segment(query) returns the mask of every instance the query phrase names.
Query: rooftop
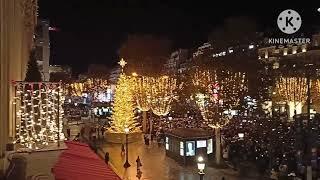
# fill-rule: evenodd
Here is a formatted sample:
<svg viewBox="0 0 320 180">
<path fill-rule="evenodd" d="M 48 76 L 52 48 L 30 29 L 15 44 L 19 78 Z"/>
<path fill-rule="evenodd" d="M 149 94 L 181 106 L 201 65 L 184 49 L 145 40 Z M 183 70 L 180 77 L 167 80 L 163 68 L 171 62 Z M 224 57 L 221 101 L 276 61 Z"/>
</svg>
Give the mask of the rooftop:
<svg viewBox="0 0 320 180">
<path fill-rule="evenodd" d="M 178 128 L 166 132 L 166 134 L 176 136 L 182 138 L 203 138 L 212 137 L 214 135 L 213 131 L 209 131 L 204 129 L 196 128 Z"/>
</svg>

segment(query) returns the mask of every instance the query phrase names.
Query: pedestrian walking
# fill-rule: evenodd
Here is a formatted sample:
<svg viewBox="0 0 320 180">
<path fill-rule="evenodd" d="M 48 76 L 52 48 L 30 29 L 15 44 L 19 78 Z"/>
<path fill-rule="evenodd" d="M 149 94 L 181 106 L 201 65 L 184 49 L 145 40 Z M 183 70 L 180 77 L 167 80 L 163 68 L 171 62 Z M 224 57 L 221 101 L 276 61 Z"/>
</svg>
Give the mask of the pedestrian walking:
<svg viewBox="0 0 320 180">
<path fill-rule="evenodd" d="M 71 131 L 69 127 L 67 129 L 67 138 L 70 139 L 71 135 Z"/>
<path fill-rule="evenodd" d="M 121 146 L 121 156 L 124 156 L 125 154 L 125 148 L 123 143 Z"/>
<path fill-rule="evenodd" d="M 107 151 L 105 154 L 105 163 L 108 164 L 109 160 L 109 153 Z"/>
<path fill-rule="evenodd" d="M 142 165 L 141 161 L 138 155 L 136 162 L 137 164 L 137 172 L 141 171 L 140 170 L 140 168 Z"/>
<path fill-rule="evenodd" d="M 100 128 L 98 126 L 97 129 L 98 139 L 100 139 Z"/>
<path fill-rule="evenodd" d="M 104 125 L 102 128 L 101 126 L 101 131 L 102 139 L 104 139 L 104 134 L 105 130 Z"/>
</svg>

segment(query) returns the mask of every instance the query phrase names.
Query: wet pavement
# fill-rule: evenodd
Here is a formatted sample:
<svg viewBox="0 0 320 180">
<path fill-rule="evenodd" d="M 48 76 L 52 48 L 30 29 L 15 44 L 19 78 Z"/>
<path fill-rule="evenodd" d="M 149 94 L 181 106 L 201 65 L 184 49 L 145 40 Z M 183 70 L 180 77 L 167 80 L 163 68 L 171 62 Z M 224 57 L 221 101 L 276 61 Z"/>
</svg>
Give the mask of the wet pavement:
<svg viewBox="0 0 320 180">
<path fill-rule="evenodd" d="M 180 165 L 176 162 L 165 155 L 165 151 L 164 147 L 159 148 L 156 142 L 148 146 L 144 145 L 141 138 L 141 142 L 131 143 L 129 145 L 129 162 L 132 166 L 127 169 L 126 170 L 123 166 L 126 157 L 121 155 L 121 144 L 104 144 L 99 147 L 105 152 L 109 152 L 110 156 L 110 162 L 112 166 L 116 169 L 116 173 L 124 180 L 136 180 L 139 178 L 136 177 L 137 173 L 136 162 L 137 157 L 140 156 L 142 164 L 141 170 L 142 172 L 141 180 L 198 180 L 199 178 L 196 167 L 185 167 Z M 240 178 L 237 171 L 230 169 L 217 169 L 209 167 L 205 169 L 205 173 L 204 180 L 221 180 L 223 176 L 227 180 L 246 180 L 257 179 L 255 178 Z"/>
</svg>

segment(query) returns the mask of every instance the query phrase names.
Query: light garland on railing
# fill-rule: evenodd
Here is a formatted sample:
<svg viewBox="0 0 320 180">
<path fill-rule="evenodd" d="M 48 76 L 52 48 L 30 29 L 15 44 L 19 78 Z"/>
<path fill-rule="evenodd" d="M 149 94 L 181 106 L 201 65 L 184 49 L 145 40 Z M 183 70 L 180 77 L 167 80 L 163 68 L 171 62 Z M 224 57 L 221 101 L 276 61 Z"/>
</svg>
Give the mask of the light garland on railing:
<svg viewBox="0 0 320 180">
<path fill-rule="evenodd" d="M 16 137 L 14 143 L 19 144 L 26 148 L 33 149 L 38 149 L 43 147 L 47 145 L 51 142 L 57 142 L 58 138 L 58 133 L 60 136 L 60 140 L 64 140 L 64 135 L 62 131 L 63 127 L 63 120 L 64 112 L 62 107 L 64 100 L 63 90 L 60 83 L 51 83 L 37 82 L 33 83 L 25 82 L 14 82 L 15 92 L 15 96 L 13 100 L 13 104 L 15 111 L 16 133 Z M 59 110 L 59 121 L 58 118 L 58 108 Z"/>
<path fill-rule="evenodd" d="M 176 79 L 171 78 L 167 76 L 162 76 L 158 78 L 151 78 L 151 95 L 150 100 L 151 108 L 153 113 L 159 116 L 164 116 L 168 114 L 170 112 L 171 108 L 171 103 L 174 98 L 174 91 L 176 88 Z"/>
</svg>

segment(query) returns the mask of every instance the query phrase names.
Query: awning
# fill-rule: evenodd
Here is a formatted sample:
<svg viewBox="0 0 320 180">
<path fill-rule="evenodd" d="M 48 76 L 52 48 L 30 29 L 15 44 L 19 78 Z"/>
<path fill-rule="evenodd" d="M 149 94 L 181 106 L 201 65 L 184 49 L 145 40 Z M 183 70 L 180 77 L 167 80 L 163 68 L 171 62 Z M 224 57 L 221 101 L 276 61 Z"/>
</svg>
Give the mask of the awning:
<svg viewBox="0 0 320 180">
<path fill-rule="evenodd" d="M 66 146 L 67 144 L 68 149 L 61 153 L 58 160 L 55 165 L 52 169 L 52 171 L 55 177 L 55 180 L 121 180 L 119 176 L 114 172 L 113 172 L 111 168 L 91 150 L 87 144 L 70 141 L 66 141 Z"/>
</svg>

